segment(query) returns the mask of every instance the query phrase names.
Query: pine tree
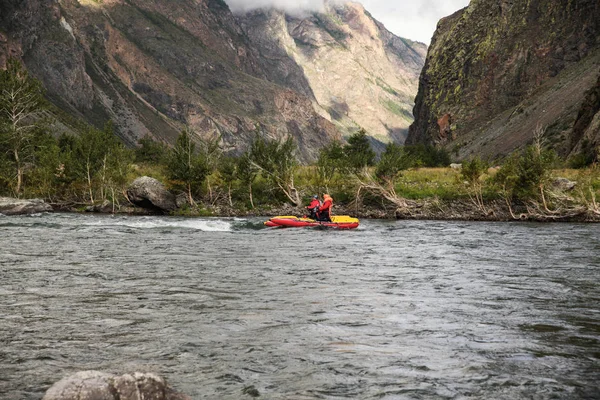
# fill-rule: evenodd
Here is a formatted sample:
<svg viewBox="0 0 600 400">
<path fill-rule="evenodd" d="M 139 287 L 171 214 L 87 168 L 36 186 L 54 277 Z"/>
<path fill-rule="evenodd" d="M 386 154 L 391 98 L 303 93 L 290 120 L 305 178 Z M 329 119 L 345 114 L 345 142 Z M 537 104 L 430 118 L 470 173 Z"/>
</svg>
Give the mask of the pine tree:
<svg viewBox="0 0 600 400">
<path fill-rule="evenodd" d="M 371 146 L 368 138 L 364 129 L 361 129 L 357 132 L 349 137 L 348 144 L 343 148 L 347 156 L 350 167 L 356 171 L 359 171 L 369 166 L 374 165 L 376 155 Z"/>
</svg>

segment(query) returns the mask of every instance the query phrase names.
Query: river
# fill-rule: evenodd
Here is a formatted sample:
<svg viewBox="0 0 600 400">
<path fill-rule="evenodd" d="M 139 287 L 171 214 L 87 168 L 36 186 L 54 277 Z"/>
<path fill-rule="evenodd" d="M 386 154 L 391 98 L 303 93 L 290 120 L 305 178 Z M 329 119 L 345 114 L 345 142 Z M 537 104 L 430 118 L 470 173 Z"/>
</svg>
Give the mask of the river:
<svg viewBox="0 0 600 400">
<path fill-rule="evenodd" d="M 254 387 L 263 399 L 600 399 L 600 226 L 592 224 L 487 223 L 422 221 L 363 221 L 359 229 L 349 231 L 263 228 L 261 218 L 241 219 L 107 216 L 64 214 L 0 217 L 0 399 L 40 399 L 51 384 L 73 372 L 90 369 L 114 373 L 149 371 L 160 373 L 177 389 L 197 399 L 250 399 L 243 391 Z"/>
</svg>

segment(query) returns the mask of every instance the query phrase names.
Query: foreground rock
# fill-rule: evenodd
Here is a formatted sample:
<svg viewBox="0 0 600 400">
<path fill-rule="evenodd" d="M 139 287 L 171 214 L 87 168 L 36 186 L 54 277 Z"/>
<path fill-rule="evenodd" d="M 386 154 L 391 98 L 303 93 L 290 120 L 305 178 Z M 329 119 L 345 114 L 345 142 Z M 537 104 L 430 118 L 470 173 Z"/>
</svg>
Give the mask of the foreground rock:
<svg viewBox="0 0 600 400">
<path fill-rule="evenodd" d="M 132 203 L 140 207 L 163 213 L 172 211 L 177 208 L 176 200 L 176 196 L 169 192 L 162 183 L 155 179 L 147 176 L 143 176 L 134 181 L 127 190 L 127 196 Z"/>
<path fill-rule="evenodd" d="M 0 197 L 0 214 L 9 215 L 16 215 L 31 214 L 43 212 L 48 212 L 52 211 L 52 207 L 41 199 L 20 199 Z"/>
<path fill-rule="evenodd" d="M 43 400 L 139 400 L 143 399 L 162 400 L 191 400 L 191 398 L 176 391 L 169 387 L 163 378 L 151 373 L 136 373 L 117 376 L 97 371 L 82 371 L 63 379 L 53 385 L 44 395 Z"/>
</svg>

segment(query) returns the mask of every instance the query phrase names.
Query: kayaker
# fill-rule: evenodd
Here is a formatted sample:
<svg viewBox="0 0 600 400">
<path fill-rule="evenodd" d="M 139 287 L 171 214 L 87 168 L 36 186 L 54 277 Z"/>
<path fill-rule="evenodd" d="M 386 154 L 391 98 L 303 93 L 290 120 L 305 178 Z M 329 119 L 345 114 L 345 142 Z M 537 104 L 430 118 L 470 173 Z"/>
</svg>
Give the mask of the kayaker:
<svg viewBox="0 0 600 400">
<path fill-rule="evenodd" d="M 331 196 L 328 194 L 323 194 L 323 204 L 319 207 L 317 215 L 317 220 L 322 221 L 331 221 L 331 209 L 333 204 L 333 200 Z"/>
<path fill-rule="evenodd" d="M 318 198 L 318 195 L 314 195 L 312 198 L 311 203 L 307 206 L 306 207 L 309 211 L 309 218 L 317 220 L 317 213 L 321 205 L 321 203 Z"/>
</svg>

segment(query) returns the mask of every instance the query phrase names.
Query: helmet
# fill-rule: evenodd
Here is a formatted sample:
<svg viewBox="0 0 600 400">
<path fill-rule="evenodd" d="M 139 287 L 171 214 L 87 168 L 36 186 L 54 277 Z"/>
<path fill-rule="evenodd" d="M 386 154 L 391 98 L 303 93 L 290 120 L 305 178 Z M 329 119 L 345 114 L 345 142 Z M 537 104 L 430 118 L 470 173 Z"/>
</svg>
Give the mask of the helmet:
<svg viewBox="0 0 600 400">
<path fill-rule="evenodd" d="M 312 198 L 314 199 L 318 199 L 318 195 L 313 195 Z"/>
</svg>

